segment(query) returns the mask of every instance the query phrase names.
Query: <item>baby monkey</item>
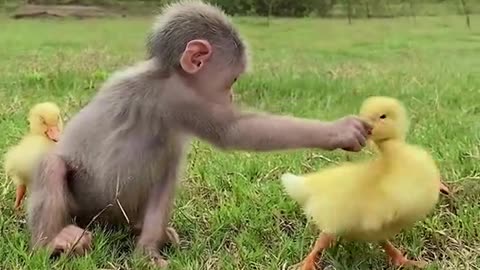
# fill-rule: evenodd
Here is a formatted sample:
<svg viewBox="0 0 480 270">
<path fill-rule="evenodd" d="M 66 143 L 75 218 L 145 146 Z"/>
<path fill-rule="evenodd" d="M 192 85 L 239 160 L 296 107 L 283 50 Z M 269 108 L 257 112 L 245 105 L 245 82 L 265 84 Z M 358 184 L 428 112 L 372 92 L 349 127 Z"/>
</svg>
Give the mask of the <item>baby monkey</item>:
<svg viewBox="0 0 480 270">
<path fill-rule="evenodd" d="M 84 227 L 95 217 L 96 222 L 112 226 L 126 224 L 139 231 L 135 249 L 161 266 L 168 263 L 158 251 L 166 242 L 178 242 L 178 236 L 173 228 L 168 227 L 177 180 L 182 172 L 186 149 L 193 136 L 224 150 L 265 151 L 311 148 L 330 150 L 341 149 L 358 152 L 364 145 L 371 127 L 355 117 L 347 117 L 331 122 L 326 122 L 260 113 L 241 112 L 232 103 L 232 86 L 248 66 L 246 45 L 223 11 L 214 6 L 198 1 L 182 1 L 165 7 L 155 24 L 148 42 L 149 59 L 117 73 L 107 80 L 95 97 L 69 121 L 55 149 L 42 160 L 34 176 L 28 207 L 28 221 L 33 247 L 46 247 L 54 253 L 82 254 L 91 248 L 92 235 Z"/>
</svg>

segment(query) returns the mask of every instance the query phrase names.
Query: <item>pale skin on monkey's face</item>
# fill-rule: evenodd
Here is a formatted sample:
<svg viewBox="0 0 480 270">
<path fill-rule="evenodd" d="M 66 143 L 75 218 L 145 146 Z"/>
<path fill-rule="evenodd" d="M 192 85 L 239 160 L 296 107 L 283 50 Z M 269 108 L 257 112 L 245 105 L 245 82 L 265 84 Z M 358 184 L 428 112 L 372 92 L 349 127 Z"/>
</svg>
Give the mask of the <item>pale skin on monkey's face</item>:
<svg viewBox="0 0 480 270">
<path fill-rule="evenodd" d="M 192 76 L 188 76 L 187 80 L 194 85 L 193 89 L 201 96 L 210 101 L 220 105 L 227 105 L 233 101 L 233 91 L 232 86 L 243 72 L 245 68 L 245 62 L 238 66 L 231 66 L 225 67 L 213 57 L 214 50 L 208 41 L 204 40 L 193 40 L 188 43 L 184 52 L 180 60 L 180 65 L 185 73 Z"/>
</svg>

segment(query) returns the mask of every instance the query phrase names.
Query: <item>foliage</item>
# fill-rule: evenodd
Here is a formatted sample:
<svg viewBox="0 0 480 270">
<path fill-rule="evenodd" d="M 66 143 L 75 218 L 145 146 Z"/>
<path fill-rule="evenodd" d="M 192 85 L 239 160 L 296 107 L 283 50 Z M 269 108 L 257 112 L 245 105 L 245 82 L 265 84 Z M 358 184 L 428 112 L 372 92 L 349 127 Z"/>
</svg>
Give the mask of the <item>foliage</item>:
<svg viewBox="0 0 480 270">
<path fill-rule="evenodd" d="M 334 2 L 333 0 L 304 0 L 300 1 L 296 0 L 232 0 L 234 1 L 226 0 L 211 0 L 211 2 L 217 4 L 226 10 L 229 14 L 244 15 L 252 14 L 256 15 L 265 16 L 270 14 L 277 16 L 293 16 L 297 17 L 302 16 L 307 16 L 311 14 L 317 13 L 325 15 L 333 8 Z M 269 6 L 273 7 L 269 13 Z"/>
<path fill-rule="evenodd" d="M 480 2 L 476 4 L 475 0 L 363 0 L 205 0 L 218 5 L 231 15 L 245 15 L 290 17 L 319 16 L 326 17 L 330 16 L 339 17 L 345 17 L 350 13 L 351 18 L 366 17 L 389 17 L 421 15 L 464 14 L 462 3 L 466 3 L 470 14 L 480 13 Z M 0 6 L 10 5 L 18 5 L 22 3 L 43 4 L 71 4 L 94 5 L 101 5 L 124 10 L 150 12 L 157 10 L 158 7 L 175 0 L 0 0 Z"/>
<path fill-rule="evenodd" d="M 396 0 L 205 0 L 218 5 L 224 9 L 228 14 L 235 15 L 242 15 L 292 17 L 317 16 L 328 17 L 346 17 L 349 13 L 352 18 L 366 17 L 368 18 L 377 17 L 389 17 L 423 15 L 464 14 L 464 9 L 461 4 L 465 2 L 470 14 L 480 13 L 480 3 L 475 5 L 473 0 Z M 115 9 L 128 10 L 133 13 L 138 12 L 142 13 L 156 11 L 158 7 L 175 0 L 0 0 L 0 7 L 8 7 L 17 6 L 23 3 L 42 4 L 69 4 L 98 5 L 107 6 Z M 350 2 L 350 9 L 347 7 Z"/>
</svg>

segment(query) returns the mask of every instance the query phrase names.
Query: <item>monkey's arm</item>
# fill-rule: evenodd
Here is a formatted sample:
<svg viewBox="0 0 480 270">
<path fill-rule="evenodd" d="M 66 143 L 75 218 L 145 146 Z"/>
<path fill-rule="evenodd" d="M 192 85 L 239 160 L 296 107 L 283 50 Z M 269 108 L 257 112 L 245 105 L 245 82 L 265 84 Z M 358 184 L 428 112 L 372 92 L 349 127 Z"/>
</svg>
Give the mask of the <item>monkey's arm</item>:
<svg viewBox="0 0 480 270">
<path fill-rule="evenodd" d="M 282 150 L 306 148 L 315 148 L 330 149 L 332 135 L 329 123 L 318 121 L 298 118 L 287 116 L 274 115 L 263 113 L 240 113 L 229 123 L 225 123 L 226 127 L 224 132 L 220 134 L 221 138 L 221 142 L 220 147 L 230 149 L 265 151 Z"/>
<path fill-rule="evenodd" d="M 178 110 L 174 121 L 176 125 L 200 138 L 205 140 L 222 149 L 228 149 L 262 151 L 269 151 L 308 148 L 319 148 L 327 150 L 333 149 L 332 143 L 332 139 L 335 135 L 333 126 L 329 123 L 286 116 L 273 115 L 264 113 L 254 113 L 238 112 L 233 109 L 215 105 L 208 106 L 193 103 L 185 106 L 188 109 Z"/>
</svg>

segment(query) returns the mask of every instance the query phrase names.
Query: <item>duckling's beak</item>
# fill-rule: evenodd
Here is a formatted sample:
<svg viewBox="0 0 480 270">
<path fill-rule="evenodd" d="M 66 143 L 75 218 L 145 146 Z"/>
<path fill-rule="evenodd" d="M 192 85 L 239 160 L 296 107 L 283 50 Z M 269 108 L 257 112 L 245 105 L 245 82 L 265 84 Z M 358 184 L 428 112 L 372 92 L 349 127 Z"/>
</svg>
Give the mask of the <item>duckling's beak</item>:
<svg viewBox="0 0 480 270">
<path fill-rule="evenodd" d="M 19 208 L 24 197 L 26 192 L 26 185 L 25 185 L 21 184 L 23 185 L 18 185 L 16 189 L 16 196 L 15 205 L 15 209 L 17 209 Z"/>
<path fill-rule="evenodd" d="M 60 134 L 59 130 L 57 126 L 52 126 L 47 129 L 46 134 L 49 139 L 55 142 L 58 142 L 60 135 Z"/>
</svg>

